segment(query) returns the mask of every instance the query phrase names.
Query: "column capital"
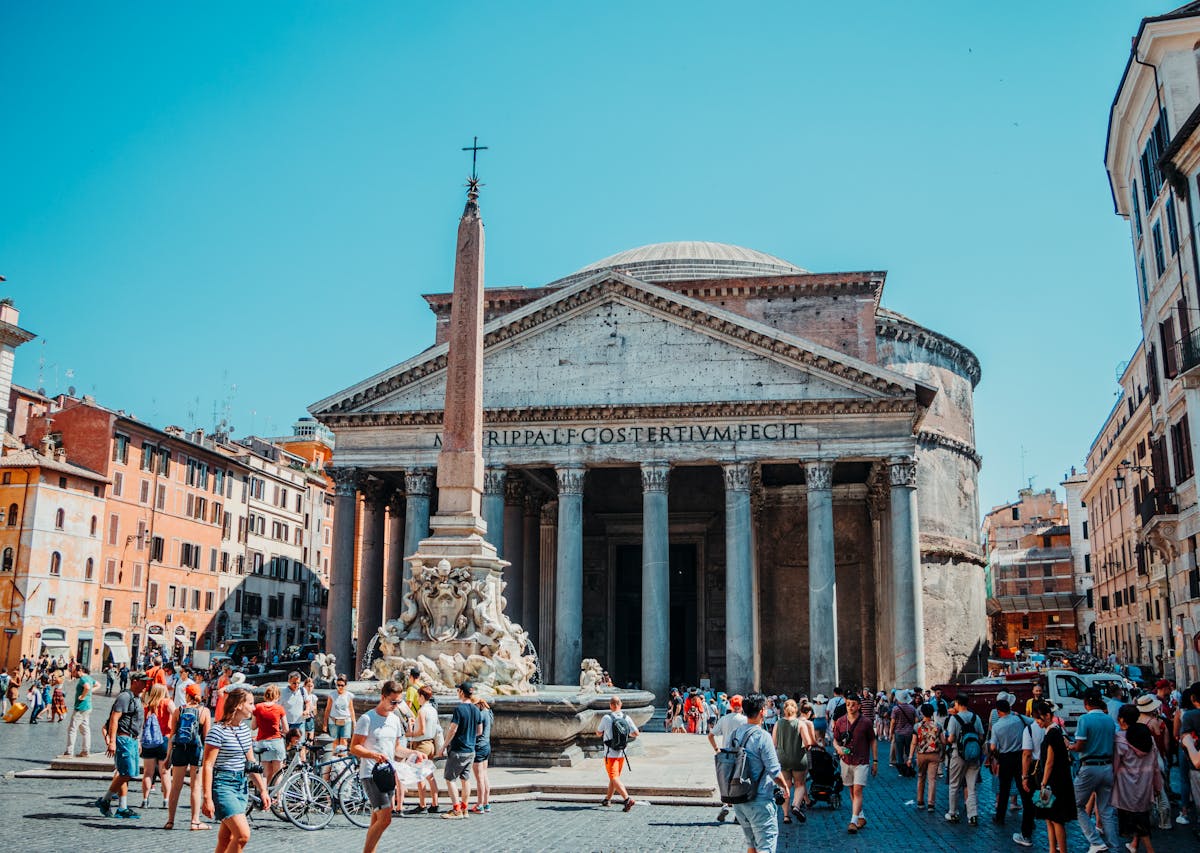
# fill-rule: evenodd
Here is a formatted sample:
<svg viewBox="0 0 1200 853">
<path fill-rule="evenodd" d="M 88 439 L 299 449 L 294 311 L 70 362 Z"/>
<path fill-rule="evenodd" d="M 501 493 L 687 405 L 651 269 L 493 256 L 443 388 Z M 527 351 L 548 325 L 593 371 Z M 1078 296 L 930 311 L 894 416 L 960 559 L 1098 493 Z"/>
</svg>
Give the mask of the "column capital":
<svg viewBox="0 0 1200 853">
<path fill-rule="evenodd" d="M 544 502 L 539 494 L 531 489 L 526 489 L 523 498 L 523 506 L 526 514 L 536 515 L 540 515 Z"/>
<path fill-rule="evenodd" d="M 663 461 L 641 462 L 641 477 L 643 492 L 667 492 L 670 469 L 670 463 Z"/>
<path fill-rule="evenodd" d="M 556 501 L 549 501 L 542 505 L 540 509 L 540 524 L 552 526 L 557 525 L 557 512 L 558 506 Z"/>
<path fill-rule="evenodd" d="M 407 494 L 411 496 L 431 496 L 433 471 L 428 468 L 415 468 L 405 471 L 405 486 Z"/>
<path fill-rule="evenodd" d="M 525 483 L 518 477 L 507 478 L 504 485 L 505 505 L 511 505 L 518 506 L 522 504 L 526 495 L 526 490 Z"/>
<path fill-rule="evenodd" d="M 559 495 L 582 495 L 586 469 L 580 465 L 568 465 L 556 467 L 556 471 L 558 486 Z"/>
<path fill-rule="evenodd" d="M 387 507 L 390 514 L 394 517 L 402 517 L 405 511 L 406 501 L 404 492 L 397 490 L 393 490 L 390 496 L 387 500 Z"/>
<path fill-rule="evenodd" d="M 360 485 L 360 491 L 363 495 L 365 502 L 372 504 L 380 504 L 388 498 L 391 487 L 383 481 L 376 479 L 365 479 Z"/>
<path fill-rule="evenodd" d="M 726 491 L 737 491 L 748 492 L 750 488 L 751 467 L 748 463 L 739 461 L 727 461 L 722 463 L 722 468 Z"/>
<path fill-rule="evenodd" d="M 901 487 L 915 488 L 917 484 L 917 465 L 916 460 L 910 457 L 894 457 L 888 460 L 889 476 L 889 483 L 892 488 Z"/>
<path fill-rule="evenodd" d="M 506 470 L 501 466 L 496 466 L 492 467 L 486 467 L 484 475 L 484 488 L 483 493 L 486 495 L 500 495 L 504 493 L 504 485 L 506 478 Z"/>
<path fill-rule="evenodd" d="M 359 469 L 355 467 L 339 466 L 333 466 L 324 468 L 326 474 L 333 480 L 336 496 L 344 497 L 353 496 L 357 490 L 359 473 Z"/>
<path fill-rule="evenodd" d="M 803 463 L 807 488 L 809 491 L 818 490 L 828 490 L 832 488 L 833 462 L 828 460 L 810 460 Z"/>
</svg>

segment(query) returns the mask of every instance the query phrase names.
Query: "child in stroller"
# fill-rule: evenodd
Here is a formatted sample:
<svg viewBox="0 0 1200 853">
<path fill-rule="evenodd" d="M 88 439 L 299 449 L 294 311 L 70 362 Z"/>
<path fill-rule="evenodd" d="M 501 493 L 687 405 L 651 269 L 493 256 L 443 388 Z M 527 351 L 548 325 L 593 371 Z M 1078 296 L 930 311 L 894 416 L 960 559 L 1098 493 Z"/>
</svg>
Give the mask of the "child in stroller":
<svg viewBox="0 0 1200 853">
<path fill-rule="evenodd" d="M 809 798 L 812 803 L 824 802 L 832 809 L 840 809 L 843 785 L 837 762 L 827 751 L 819 746 L 814 746 L 809 749 Z"/>
</svg>

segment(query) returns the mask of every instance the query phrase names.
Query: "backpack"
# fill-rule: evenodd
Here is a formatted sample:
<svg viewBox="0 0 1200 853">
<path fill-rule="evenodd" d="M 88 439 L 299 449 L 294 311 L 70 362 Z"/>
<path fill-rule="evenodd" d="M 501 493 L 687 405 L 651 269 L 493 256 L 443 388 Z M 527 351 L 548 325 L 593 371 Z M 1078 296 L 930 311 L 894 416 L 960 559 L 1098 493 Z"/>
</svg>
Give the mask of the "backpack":
<svg viewBox="0 0 1200 853">
<path fill-rule="evenodd" d="M 630 721 L 623 713 L 619 715 L 611 715 L 611 737 L 603 743 L 613 752 L 624 752 L 628 745 L 632 728 Z"/>
<path fill-rule="evenodd" d="M 193 745 L 199 743 L 199 715 L 197 709 L 185 707 L 180 714 L 177 732 L 174 737 L 174 743 L 181 745 Z"/>
<path fill-rule="evenodd" d="M 730 736 L 728 745 L 717 753 L 714 757 L 720 800 L 724 803 L 735 804 L 748 802 L 754 798 L 758 780 L 750 779 L 748 757 L 744 747 L 745 738 L 740 746 L 736 744 L 738 734 L 745 732 L 748 736 L 756 727 L 747 724 Z"/>
<path fill-rule="evenodd" d="M 156 712 L 148 710 L 144 715 L 144 720 L 141 735 L 141 745 L 144 747 L 155 748 L 163 745 L 165 741 Z"/>
<path fill-rule="evenodd" d="M 971 729 L 966 729 L 960 718 L 958 725 L 960 734 L 957 740 L 958 753 L 963 760 L 971 765 L 980 763 L 983 753 L 983 747 L 982 740 L 975 728 L 975 724 L 978 719 L 976 715 L 972 714 Z"/>
</svg>

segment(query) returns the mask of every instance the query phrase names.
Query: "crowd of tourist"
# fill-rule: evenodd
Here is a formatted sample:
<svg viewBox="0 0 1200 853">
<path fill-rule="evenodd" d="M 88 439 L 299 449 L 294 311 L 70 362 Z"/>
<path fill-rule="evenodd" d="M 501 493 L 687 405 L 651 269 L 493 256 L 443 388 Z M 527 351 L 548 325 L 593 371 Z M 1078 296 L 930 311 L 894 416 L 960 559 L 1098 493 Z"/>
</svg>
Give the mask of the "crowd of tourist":
<svg viewBox="0 0 1200 853">
<path fill-rule="evenodd" d="M 1043 823 L 1049 853 L 1066 853 L 1066 825 L 1077 820 L 1091 852 L 1152 850 L 1151 831 L 1172 827 L 1173 801 L 1180 805 L 1174 822 L 1181 827 L 1197 821 L 1200 810 L 1200 682 L 1180 692 L 1166 680 L 1133 701 L 1115 702 L 1093 687 L 1084 694 L 1085 711 L 1071 737 L 1055 705 L 1041 697 L 1040 687 L 1024 702 L 1002 689 L 986 721 L 962 695 L 947 703 L 938 690 L 900 690 L 883 693 L 835 690 L 833 697 L 742 696 L 696 690 L 672 691 L 667 722 L 670 731 L 692 731 L 706 734 L 713 749 L 744 749 L 752 777 L 767 781 L 751 802 L 722 806 L 718 821 L 734 812 L 752 851 L 775 851 L 780 824 L 776 806 L 782 806 L 782 823 L 803 822 L 810 801 L 850 792 L 851 812 L 846 832 L 854 835 L 866 829 L 865 791 L 878 772 L 880 743 L 888 743 L 887 762 L 901 777 L 915 778 L 915 811 L 937 814 L 939 779 L 947 780 L 945 822 L 979 824 L 978 784 L 985 767 L 994 777 L 995 800 L 991 805 L 991 821 L 1002 826 L 1010 812 L 1020 812 L 1020 827 L 1010 840 L 1019 847 L 1033 847 L 1036 823 Z M 1171 766 L 1178 760 L 1181 791 L 1171 792 Z M 708 712 L 692 726 L 687 723 L 689 705 Z M 837 762 L 837 772 L 826 772 L 831 753 Z"/>
</svg>

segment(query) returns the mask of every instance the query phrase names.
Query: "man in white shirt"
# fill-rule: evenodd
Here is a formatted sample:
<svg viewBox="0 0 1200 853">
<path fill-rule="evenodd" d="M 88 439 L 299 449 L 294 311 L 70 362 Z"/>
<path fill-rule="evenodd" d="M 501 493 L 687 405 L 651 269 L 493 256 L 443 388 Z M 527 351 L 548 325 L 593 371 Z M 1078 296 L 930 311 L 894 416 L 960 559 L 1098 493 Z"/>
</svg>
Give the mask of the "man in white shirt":
<svg viewBox="0 0 1200 853">
<path fill-rule="evenodd" d="M 729 713 L 721 717 L 714 728 L 707 735 L 710 744 L 713 748 L 715 753 L 728 743 L 729 737 L 739 728 L 747 723 L 747 718 L 742 712 L 743 696 L 735 695 L 729 698 Z M 723 804 L 718 816 L 718 821 L 722 822 L 728 817 L 731 807 L 727 804 Z M 721 737 L 721 746 L 717 745 L 717 737 Z"/>
<path fill-rule="evenodd" d="M 614 728 L 620 720 L 627 734 L 627 740 L 633 740 L 638 736 L 639 730 L 633 722 L 622 710 L 622 699 L 614 695 L 609 700 L 610 712 L 603 717 L 597 732 L 601 737 L 605 747 L 605 767 L 608 780 L 607 793 L 601 805 L 609 805 L 614 793 L 620 794 L 624 801 L 624 811 L 628 812 L 636 804 L 619 778 L 625 761 L 625 746 L 614 743 Z"/>
<path fill-rule="evenodd" d="M 289 672 L 287 685 L 281 692 L 279 702 L 285 709 L 287 722 L 290 730 L 304 727 L 304 719 L 307 714 L 308 702 L 308 695 L 301 683 L 302 675 L 297 671 Z"/>
<path fill-rule="evenodd" d="M 381 789 L 372 776 L 377 764 L 390 764 L 398 754 L 406 757 L 416 753 L 399 745 L 404 737 L 405 726 L 396 709 L 404 702 L 402 689 L 397 682 L 388 679 L 380 687 L 380 702 L 356 721 L 349 751 L 360 759 L 359 775 L 372 807 L 372 814 L 364 846 L 364 853 L 373 853 L 383 833 L 391 823 L 393 800 L 396 781 L 386 790 Z M 418 754 L 417 762 L 425 761 L 425 757 Z M 400 795 L 402 801 L 403 792 L 401 788 Z"/>
</svg>

